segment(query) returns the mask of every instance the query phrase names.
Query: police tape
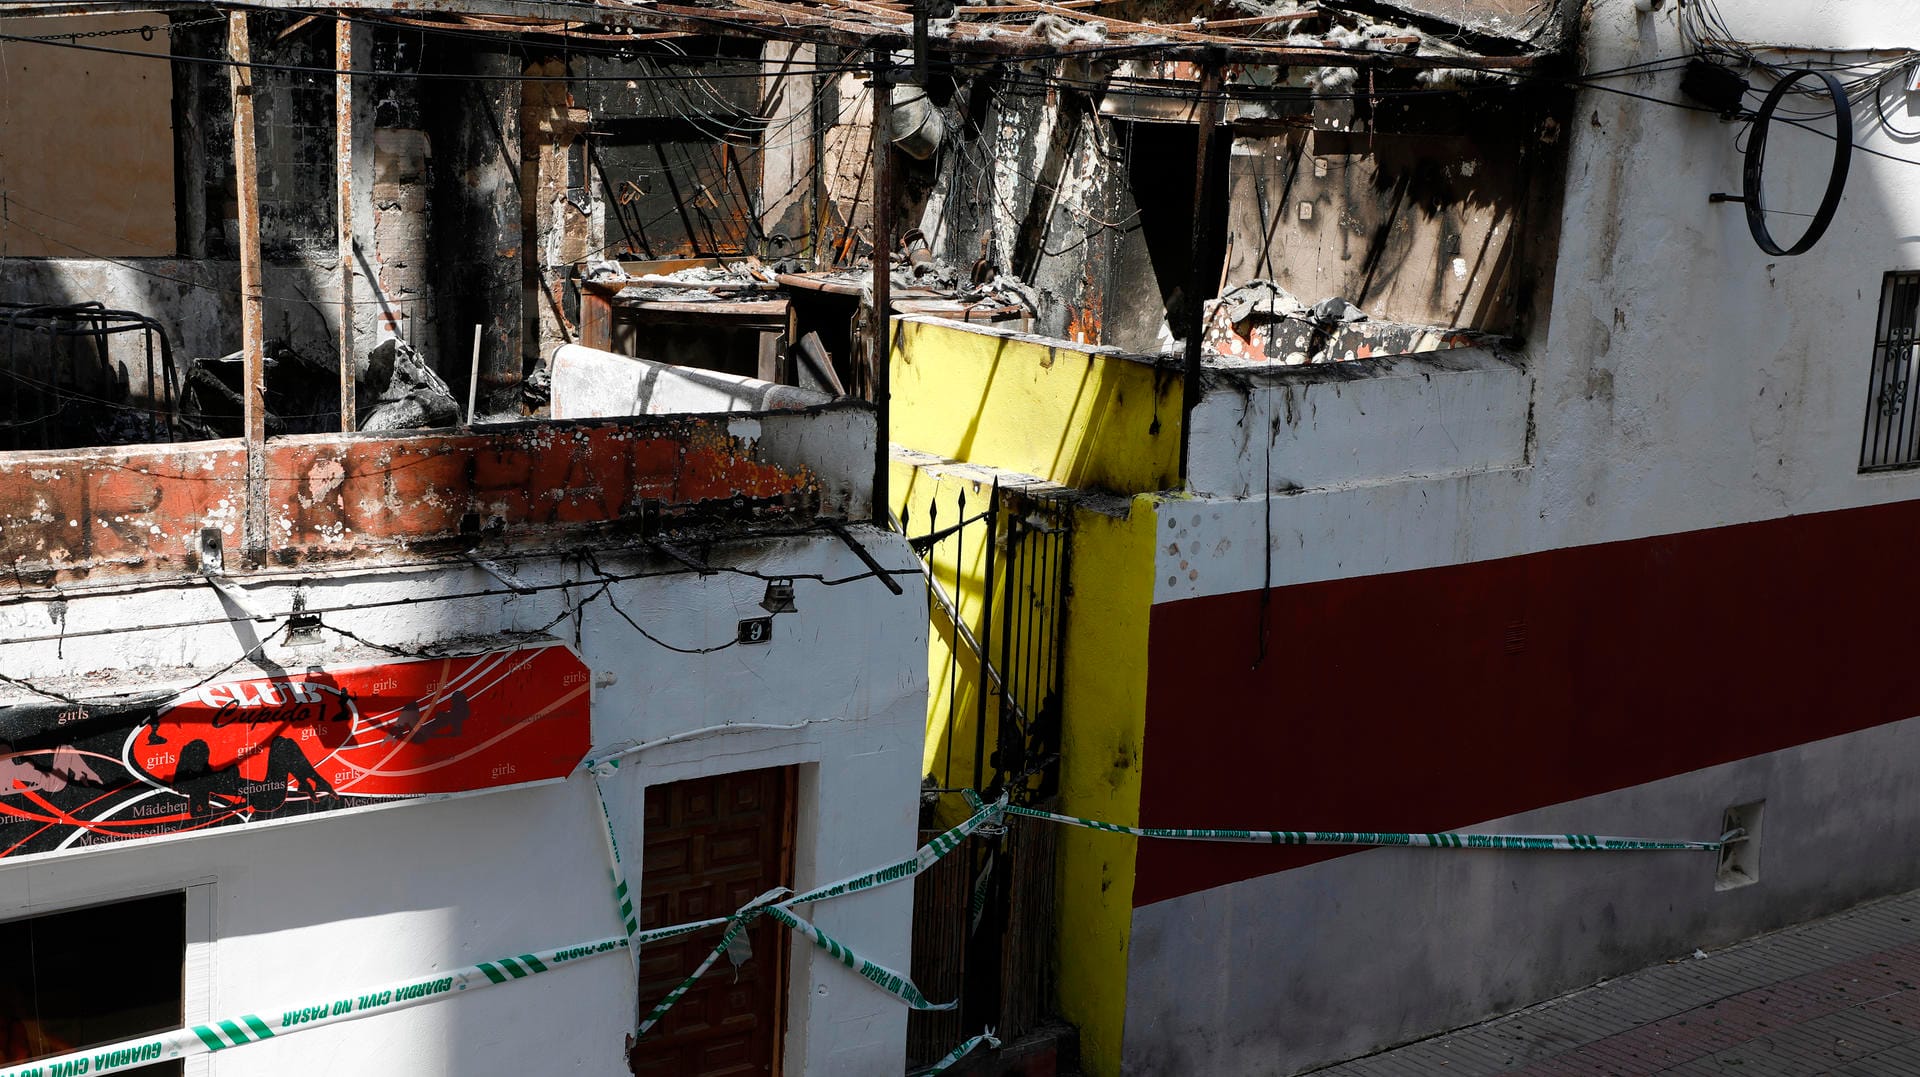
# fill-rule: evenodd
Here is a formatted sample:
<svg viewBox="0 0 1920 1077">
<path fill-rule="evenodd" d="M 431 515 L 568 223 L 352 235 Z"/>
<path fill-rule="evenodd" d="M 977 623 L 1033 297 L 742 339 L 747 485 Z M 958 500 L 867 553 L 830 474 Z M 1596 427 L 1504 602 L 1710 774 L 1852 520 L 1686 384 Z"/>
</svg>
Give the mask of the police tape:
<svg viewBox="0 0 1920 1077">
<path fill-rule="evenodd" d="M 1540 851 L 1717 851 L 1722 842 L 1668 841 L 1580 834 L 1536 835 L 1442 832 L 1431 833 L 1274 831 L 1132 827 L 1008 804 L 1006 795 L 990 805 L 971 789 L 961 791 L 974 814 L 928 843 L 910 858 L 799 894 L 759 911 L 806 937 L 864 978 L 915 1009 L 943 1010 L 956 1004 L 931 1004 L 907 976 L 862 958 L 845 945 L 790 912 L 792 906 L 871 889 L 916 876 L 958 846 L 971 834 L 1009 814 L 1146 838 L 1290 845 L 1332 845 Z M 743 925 L 737 924 L 694 973 L 656 1006 L 641 1032 L 651 1027 L 714 963 Z M 973 915 L 976 921 L 983 907 L 988 876 L 983 872 L 975 887 Z"/>
<path fill-rule="evenodd" d="M 1005 814 L 1044 819 L 1090 829 L 1150 838 L 1287 845 L 1335 845 L 1538 851 L 1719 851 L 1724 841 L 1655 840 L 1582 834 L 1535 835 L 1444 832 L 1427 833 L 1201 829 L 1132 827 L 1007 804 Z M 977 803 L 977 797 L 969 792 L 969 801 Z"/>
<path fill-rule="evenodd" d="M 913 877 L 956 848 L 971 834 L 998 817 L 1006 802 L 980 806 L 973 816 L 928 842 L 912 857 L 798 894 L 778 904 L 783 914 L 772 918 L 803 934 L 873 983 L 918 1009 L 951 1009 L 954 1003 L 939 1006 L 929 1003 L 907 977 L 854 955 L 851 949 L 791 914 L 790 907 L 868 890 Z M 637 1026 L 634 1039 L 642 1038 L 717 961 L 754 918 L 763 913 L 772 914 L 764 899 L 784 891 L 770 891 L 728 918 L 735 922 L 700 965 L 660 1001 Z M 618 853 L 608 814 L 608 846 L 618 874 Z M 596 778 L 595 789 L 605 815 L 605 800 Z"/>
<path fill-rule="evenodd" d="M 925 870 L 960 845 L 968 836 L 997 818 L 1006 807 L 1006 800 L 1003 796 L 995 805 L 979 803 L 973 815 L 955 827 L 937 836 L 917 851 L 913 857 L 804 892 L 780 903 L 784 906 L 791 906 L 854 893 L 910 878 Z"/>
<path fill-rule="evenodd" d="M 1582 834 L 1533 835 L 1445 832 L 1423 833 L 1200 829 L 1133 827 L 1009 804 L 1005 797 L 988 805 L 972 790 L 962 791 L 974 814 L 905 859 L 773 903 L 786 889 L 769 890 L 732 915 L 639 931 L 610 812 L 597 777 L 613 767 L 590 770 L 604 825 L 617 915 L 626 935 L 503 958 L 263 1015 L 251 1013 L 0 1068 L 0 1077 L 41 1077 L 118 1072 L 252 1044 L 284 1034 L 398 1010 L 543 973 L 564 964 L 691 933 L 726 923 L 728 930 L 700 966 L 653 1009 L 639 1027 L 638 1035 L 650 1030 L 761 914 L 803 935 L 865 979 L 916 1010 L 952 1010 L 958 1003 L 930 1003 L 908 976 L 871 961 L 790 911 L 791 906 L 868 890 L 913 877 L 961 845 L 967 837 L 1009 814 L 1144 838 L 1292 845 L 1386 846 L 1500 850 L 1635 851 L 1718 851 L 1732 834 L 1719 841 L 1670 841 Z M 938 1073 L 983 1043 L 999 1046 L 990 1031 L 965 1042 L 927 1072 Z"/>
<path fill-rule="evenodd" d="M 665 1015 L 745 932 L 753 921 L 773 900 L 788 892 L 783 886 L 762 893 L 721 922 L 730 922 L 728 929 L 703 961 L 656 1005 L 638 1025 L 633 1038 L 638 1040 L 660 1021 Z"/>
<path fill-rule="evenodd" d="M 997 1049 L 1001 1044 L 990 1028 L 986 1031 L 965 1041 L 926 1070 L 920 1072 L 916 1077 L 933 1077 L 944 1072 L 966 1055 L 983 1043 Z"/>
<path fill-rule="evenodd" d="M 782 906 L 772 906 L 764 910 L 767 916 L 808 937 L 821 949 L 874 985 L 916 1010 L 937 1011 L 951 1010 L 957 1007 L 958 1001 L 937 1004 L 929 1002 L 908 976 L 864 958 L 810 923 L 799 918 Z"/>
<path fill-rule="evenodd" d="M 547 950 L 524 953 L 395 983 L 362 993 L 322 998 L 284 1009 L 241 1015 L 1 1068 L 0 1077 L 58 1077 L 126 1071 L 161 1062 L 207 1054 L 264 1041 L 285 1034 L 408 1008 L 455 995 L 542 974 L 560 966 L 628 947 L 627 939 L 615 937 Z"/>
<path fill-rule="evenodd" d="M 615 830 L 598 771 L 589 769 L 588 774 L 604 825 L 604 837 L 609 858 L 613 897 L 617 913 L 630 944 L 628 949 L 636 980 L 639 974 L 639 947 L 631 942 L 641 932 L 633 898 L 626 879 Z"/>
</svg>

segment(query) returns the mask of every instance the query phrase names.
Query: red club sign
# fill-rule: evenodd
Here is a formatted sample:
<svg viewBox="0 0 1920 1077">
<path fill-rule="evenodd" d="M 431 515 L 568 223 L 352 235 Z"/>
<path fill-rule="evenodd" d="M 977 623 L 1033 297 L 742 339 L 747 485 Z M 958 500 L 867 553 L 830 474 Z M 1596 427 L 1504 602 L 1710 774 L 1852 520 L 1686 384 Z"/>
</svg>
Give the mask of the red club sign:
<svg viewBox="0 0 1920 1077">
<path fill-rule="evenodd" d="M 48 728 L 31 737 L 30 715 L 0 712 L 0 753 L 0 857 L 347 808 L 389 799 L 477 791 L 566 777 L 589 748 L 589 673 L 564 646 L 550 645 L 463 656 L 346 667 L 317 667 L 268 676 L 210 682 L 153 707 L 111 714 L 62 712 L 37 723 Z"/>
</svg>

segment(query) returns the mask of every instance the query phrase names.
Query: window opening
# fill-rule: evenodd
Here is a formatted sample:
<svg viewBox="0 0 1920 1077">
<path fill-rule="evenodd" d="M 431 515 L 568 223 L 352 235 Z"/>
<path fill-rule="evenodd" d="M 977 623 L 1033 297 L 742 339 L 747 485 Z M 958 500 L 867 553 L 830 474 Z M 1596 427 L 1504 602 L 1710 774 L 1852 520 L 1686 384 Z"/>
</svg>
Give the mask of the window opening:
<svg viewBox="0 0 1920 1077">
<path fill-rule="evenodd" d="M 1920 420 L 1916 420 L 1915 380 L 1916 322 L 1920 320 L 1920 271 L 1886 273 L 1878 314 L 1860 461 L 1861 472 L 1920 465 Z"/>
<path fill-rule="evenodd" d="M 0 923 L 0 948 L 6 972 L 0 979 L 0 1065 L 9 1065 L 96 1047 L 182 1026 L 184 1019 L 184 976 L 186 937 L 186 893 L 181 891 L 42 915 Z M 141 1072 L 176 1077 L 184 1073 L 182 1060 L 153 1064 Z"/>
</svg>

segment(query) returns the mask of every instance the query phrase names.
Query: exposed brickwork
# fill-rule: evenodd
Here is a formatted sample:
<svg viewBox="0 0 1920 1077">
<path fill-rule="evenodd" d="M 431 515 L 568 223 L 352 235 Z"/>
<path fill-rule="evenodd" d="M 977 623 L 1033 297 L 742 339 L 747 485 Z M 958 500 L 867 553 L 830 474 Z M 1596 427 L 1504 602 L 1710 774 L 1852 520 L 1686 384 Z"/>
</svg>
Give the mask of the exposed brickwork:
<svg viewBox="0 0 1920 1077">
<path fill-rule="evenodd" d="M 756 443 L 732 436 L 723 419 L 677 417 L 650 420 L 528 424 L 488 431 L 384 438 L 313 435 L 273 439 L 266 448 L 267 561 L 284 564 L 375 555 L 401 546 L 458 539 L 464 525 L 495 538 L 554 538 L 554 529 L 619 524 L 639 529 L 650 509 L 665 523 L 787 514 L 809 517 L 820 508 L 820 483 L 810 471 L 764 459 Z M 235 441 L 14 455 L 0 466 L 0 571 L 37 583 L 82 576 L 194 571 L 201 528 L 220 528 L 226 533 L 229 571 L 239 568 L 239 523 L 246 509 L 245 450 Z"/>
</svg>

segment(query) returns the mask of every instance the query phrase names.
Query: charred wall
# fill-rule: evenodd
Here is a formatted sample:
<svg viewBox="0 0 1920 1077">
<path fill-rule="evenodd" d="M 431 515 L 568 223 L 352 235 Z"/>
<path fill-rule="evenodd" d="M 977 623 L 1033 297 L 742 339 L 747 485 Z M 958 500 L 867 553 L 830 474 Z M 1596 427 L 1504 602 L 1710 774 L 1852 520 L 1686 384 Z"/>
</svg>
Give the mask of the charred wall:
<svg viewBox="0 0 1920 1077">
<path fill-rule="evenodd" d="M 1479 89 L 1471 94 L 1421 94 L 1405 75 L 1379 97 L 1318 103 L 1308 123 L 1249 125 L 1234 131 L 1227 216 L 1226 285 L 1268 278 L 1308 302 L 1338 295 L 1380 320 L 1464 328 L 1509 335 L 1524 335 L 1539 308 L 1535 298 L 1550 281 L 1557 231 L 1557 206 L 1548 200 L 1560 174 L 1561 94 L 1525 86 Z"/>
<path fill-rule="evenodd" d="M 445 34 L 370 23 L 354 26 L 354 68 L 380 73 L 355 79 L 352 115 L 354 265 L 342 266 L 336 223 L 339 194 L 334 17 L 262 12 L 249 16 L 266 333 L 279 354 L 296 356 L 325 381 L 338 363 L 342 285 L 350 270 L 355 293 L 354 351 L 363 356 L 387 336 L 413 344 L 465 400 L 476 326 L 481 326 L 482 414 L 518 416 L 522 375 L 538 350 L 521 317 L 525 266 L 521 205 L 524 108 L 550 109 L 546 99 L 524 100 L 519 77 L 528 63 L 517 38 Z M 146 150 L 105 139 L 84 145 L 89 174 L 160 170 L 172 176 L 173 199 L 142 200 L 121 227 L 170 236 L 173 258 L 76 241 L 47 258 L 11 259 L 0 245 L 0 302 L 57 305 L 94 302 L 147 315 L 163 326 L 183 382 L 193 360 L 223 357 L 239 350 L 239 212 L 225 18 L 209 8 L 142 17 L 178 58 L 173 63 L 107 54 L 89 59 L 104 79 L 171 84 L 170 132 Z M 117 407 L 133 399 L 125 385 L 142 380 L 114 343 L 119 372 L 59 381 Z M 54 118 L 11 114 L 4 136 L 15 156 L 31 151 Z M 13 359 L 38 371 L 58 359 L 34 355 L 29 341 L 14 341 Z M 543 163 L 557 125 L 548 123 L 528 137 Z M 575 257 L 590 232 L 574 225 L 560 257 Z"/>
<path fill-rule="evenodd" d="M 1455 83 L 1451 74 L 1361 70 L 1338 76 L 1278 69 L 1229 68 L 1200 228 L 1195 230 L 1199 70 L 1192 65 L 1140 63 L 1118 68 L 1051 64 L 952 72 L 929 89 L 942 106 L 948 135 L 931 162 L 903 161 L 908 215 L 932 240 L 937 253 L 965 272 L 1010 274 L 1032 287 L 1039 333 L 1140 351 L 1162 351 L 1186 336 L 1195 282 L 1206 299 L 1252 280 L 1273 280 L 1308 303 L 1340 296 L 1379 319 L 1519 335 L 1535 330 L 1555 255 L 1567 96 L 1537 80 Z"/>
</svg>

